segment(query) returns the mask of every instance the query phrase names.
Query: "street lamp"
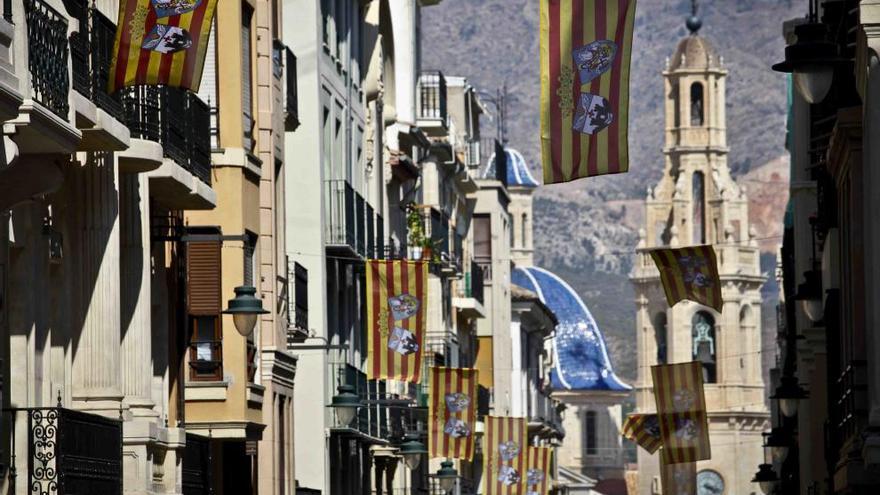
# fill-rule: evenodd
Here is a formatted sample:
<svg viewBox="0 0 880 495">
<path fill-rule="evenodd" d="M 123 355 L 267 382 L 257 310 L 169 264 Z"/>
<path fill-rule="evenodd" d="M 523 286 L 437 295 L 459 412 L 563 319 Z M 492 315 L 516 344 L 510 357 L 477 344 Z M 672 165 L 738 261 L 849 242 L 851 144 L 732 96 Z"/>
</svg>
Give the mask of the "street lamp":
<svg viewBox="0 0 880 495">
<path fill-rule="evenodd" d="M 451 460 L 446 460 L 441 463 L 441 467 L 437 472 L 437 477 L 439 480 L 441 490 L 448 492 L 455 487 L 455 483 L 458 477 L 458 471 L 454 468 L 454 464 Z"/>
<path fill-rule="evenodd" d="M 801 284 L 799 284 L 794 298 L 801 302 L 803 310 L 809 319 L 814 323 L 822 320 L 824 313 L 824 304 L 823 299 L 821 274 L 817 269 L 812 269 L 804 272 L 805 281 Z"/>
<path fill-rule="evenodd" d="M 807 392 L 798 384 L 796 376 L 782 376 L 779 384 L 774 395 L 769 398 L 778 400 L 780 409 L 783 415 L 789 418 L 794 417 L 797 413 L 800 400 L 807 398 Z"/>
<path fill-rule="evenodd" d="M 785 60 L 772 66 L 773 71 L 792 73 L 794 84 L 801 96 L 809 103 L 819 103 L 825 98 L 832 84 L 835 64 L 839 61 L 836 44 L 827 40 L 827 27 L 822 23 L 818 21 L 818 8 L 815 4 L 816 0 L 809 0 L 809 10 L 808 21 L 795 27 L 794 32 L 797 39 L 795 43 L 785 47 Z"/>
<path fill-rule="evenodd" d="M 408 440 L 402 443 L 400 447 L 399 452 L 404 458 L 405 463 L 410 470 L 414 470 L 418 468 L 423 455 L 428 453 L 424 444 L 419 441 L 413 436 L 407 435 Z"/>
<path fill-rule="evenodd" d="M 235 297 L 229 300 L 227 309 L 222 312 L 225 314 L 232 314 L 234 325 L 239 334 L 245 337 L 249 336 L 254 330 L 257 320 L 258 315 L 269 313 L 262 306 L 262 302 L 259 298 L 255 297 L 256 289 L 252 286 L 239 286 L 234 289 Z"/>
<path fill-rule="evenodd" d="M 338 424 L 343 427 L 349 427 L 356 417 L 357 411 L 362 405 L 360 398 L 355 392 L 355 388 L 347 384 L 342 384 L 337 387 L 338 393 L 332 397 L 330 406 L 335 411 Z"/>
<path fill-rule="evenodd" d="M 773 427 L 769 433 L 765 433 L 765 442 L 764 447 L 769 448 L 774 463 L 781 465 L 787 457 L 790 447 L 790 440 L 781 427 Z"/>
<path fill-rule="evenodd" d="M 769 495 L 773 493 L 775 488 L 779 481 L 779 479 L 771 464 L 759 464 L 759 470 L 751 481 L 754 483 L 758 483 L 761 490 L 765 495 Z"/>
</svg>

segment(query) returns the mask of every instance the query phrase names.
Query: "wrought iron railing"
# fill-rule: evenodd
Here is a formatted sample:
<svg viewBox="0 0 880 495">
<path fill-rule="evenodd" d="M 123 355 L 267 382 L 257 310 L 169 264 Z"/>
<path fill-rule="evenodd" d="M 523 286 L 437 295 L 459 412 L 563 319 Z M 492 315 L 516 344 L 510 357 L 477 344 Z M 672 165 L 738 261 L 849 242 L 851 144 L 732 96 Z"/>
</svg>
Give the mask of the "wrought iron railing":
<svg viewBox="0 0 880 495">
<path fill-rule="evenodd" d="M 292 285 L 290 292 L 292 296 L 289 300 L 289 313 L 291 316 L 291 328 L 288 329 L 288 345 L 301 342 L 308 334 L 308 273 L 307 269 L 298 263 L 294 262 L 289 266 L 289 280 Z"/>
<path fill-rule="evenodd" d="M 364 256 L 366 255 L 366 237 L 365 233 L 366 213 L 366 203 L 363 197 L 359 193 L 355 193 L 355 210 L 356 250 L 359 255 Z"/>
<path fill-rule="evenodd" d="M 374 240 L 375 250 L 376 257 L 380 259 L 384 259 L 386 250 L 385 242 L 385 238 L 384 219 L 382 215 L 376 215 L 376 228 Z"/>
<path fill-rule="evenodd" d="M 67 19 L 43 0 L 23 0 L 28 42 L 28 66 L 31 77 L 31 95 L 35 101 L 43 105 L 61 118 L 66 119 L 69 111 L 68 95 L 70 86 L 68 63 Z"/>
<path fill-rule="evenodd" d="M 88 413 L 57 407 L 11 409 L 4 412 L 10 415 L 12 429 L 9 473 L 10 481 L 14 484 L 22 475 L 26 475 L 26 492 L 38 495 L 93 494 L 121 495 L 123 487 L 122 470 L 122 422 Z M 17 441 L 24 441 L 28 444 L 26 458 L 22 459 L 16 446 Z M 16 422 L 26 420 L 28 424 L 24 438 L 19 438 L 21 429 L 15 427 Z"/>
<path fill-rule="evenodd" d="M 122 119 L 123 111 L 121 101 L 118 94 L 111 95 L 107 93 L 108 83 L 110 79 L 116 28 L 116 24 L 110 19 L 102 14 L 97 8 L 91 8 L 91 17 L 90 45 L 91 49 L 91 96 L 96 105 L 118 119 Z"/>
<path fill-rule="evenodd" d="M 134 138 L 156 141 L 162 144 L 164 155 L 173 160 L 208 185 L 211 184 L 210 108 L 193 93 L 179 88 L 147 86 L 141 85 L 120 89 L 124 120 Z"/>
<path fill-rule="evenodd" d="M 91 83 L 89 61 L 89 9 L 86 0 L 66 0 L 65 6 L 72 18 L 78 21 L 79 27 L 77 31 L 71 34 L 69 39 L 71 60 L 72 77 L 71 81 L 73 89 L 88 98 L 91 92 Z"/>
<path fill-rule="evenodd" d="M 366 240 L 365 238 L 366 246 L 366 257 L 370 259 L 376 259 L 375 247 L 376 248 L 374 241 L 375 237 L 375 221 L 376 221 L 374 209 L 371 205 L 367 204 L 366 207 Z"/>
<path fill-rule="evenodd" d="M 419 119 L 424 120 L 440 120 L 443 124 L 447 122 L 448 115 L 447 110 L 447 87 L 445 78 L 441 71 L 422 71 L 419 78 L 418 88 L 419 94 Z"/>
<path fill-rule="evenodd" d="M 479 139 L 475 139 L 467 141 L 467 145 L 466 164 L 469 168 L 478 168 L 482 164 L 481 155 L 481 143 Z"/>
<path fill-rule="evenodd" d="M 466 296 L 474 298 L 482 304 L 484 300 L 484 277 L 483 270 L 479 264 L 472 260 L 471 262 L 470 269 L 466 274 L 465 283 L 466 281 Z"/>
<path fill-rule="evenodd" d="M 343 179 L 326 180 L 326 209 L 328 220 L 325 224 L 326 241 L 328 245 L 345 245 L 355 250 L 355 237 L 356 233 L 355 218 L 355 193 L 349 182 Z"/>
<path fill-rule="evenodd" d="M 477 255 L 479 256 L 474 256 L 474 261 L 482 273 L 484 282 L 492 281 L 492 257 L 482 256 Z"/>
<path fill-rule="evenodd" d="M 299 126 L 298 105 L 297 65 L 297 58 L 290 49 L 285 47 L 285 64 L 286 68 L 285 85 L 285 123 L 288 131 L 293 131 Z"/>
</svg>

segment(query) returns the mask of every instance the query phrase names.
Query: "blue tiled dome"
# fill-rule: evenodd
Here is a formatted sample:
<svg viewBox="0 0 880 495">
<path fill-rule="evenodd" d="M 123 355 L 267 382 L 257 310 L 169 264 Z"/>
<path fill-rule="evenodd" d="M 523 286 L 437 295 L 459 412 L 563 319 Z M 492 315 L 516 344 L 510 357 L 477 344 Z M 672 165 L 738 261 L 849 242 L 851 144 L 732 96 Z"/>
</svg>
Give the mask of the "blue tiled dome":
<svg viewBox="0 0 880 495">
<path fill-rule="evenodd" d="M 537 187 L 540 185 L 531 174 L 528 166 L 524 158 L 516 149 L 506 148 L 505 150 L 507 157 L 507 186 Z M 482 178 L 495 178 L 495 153 L 492 153 L 487 162 L 481 175 Z"/>
<path fill-rule="evenodd" d="M 555 314 L 559 322 L 554 340 L 555 367 L 551 372 L 551 381 L 554 388 L 572 390 L 587 390 L 628 391 L 633 388 L 621 380 L 614 372 L 604 339 L 594 319 L 579 295 L 564 281 L 553 273 L 539 267 L 517 267 L 512 274 L 512 283 L 537 293 L 541 299 Z"/>
</svg>

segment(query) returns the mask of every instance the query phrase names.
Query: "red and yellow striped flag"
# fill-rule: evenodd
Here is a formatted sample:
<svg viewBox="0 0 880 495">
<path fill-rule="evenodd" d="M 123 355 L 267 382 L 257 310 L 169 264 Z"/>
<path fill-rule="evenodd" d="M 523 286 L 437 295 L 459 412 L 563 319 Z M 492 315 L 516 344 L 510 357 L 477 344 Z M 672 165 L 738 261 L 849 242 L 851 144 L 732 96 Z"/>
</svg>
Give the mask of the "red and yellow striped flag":
<svg viewBox="0 0 880 495">
<path fill-rule="evenodd" d="M 483 495 L 521 495 L 526 492 L 527 440 L 527 421 L 523 418 L 485 416 L 485 432 L 483 438 Z"/>
<path fill-rule="evenodd" d="M 636 0 L 540 0 L 541 130 L 542 158 L 545 184 L 565 182 L 585 177 L 626 172 L 628 168 L 628 128 L 630 61 Z"/>
<path fill-rule="evenodd" d="M 421 377 L 423 341 L 425 330 L 425 313 L 427 294 L 428 264 L 423 261 L 393 260 L 368 260 L 366 264 L 367 286 L 368 353 L 370 362 L 368 369 L 368 379 L 392 379 L 419 383 Z"/>
<path fill-rule="evenodd" d="M 136 85 L 165 85 L 186 88 L 197 92 L 199 85 L 217 0 L 173 0 L 169 2 L 161 2 L 157 0 L 120 0 L 114 51 L 107 91 L 111 94 L 122 87 Z"/>
<path fill-rule="evenodd" d="M 659 422 L 656 414 L 632 414 L 627 417 L 622 429 L 622 435 L 626 438 L 633 441 L 651 454 L 655 453 L 662 445 Z"/>
<path fill-rule="evenodd" d="M 721 285 L 714 248 L 710 245 L 681 248 L 666 248 L 650 250 L 650 254 L 659 270 L 667 301 L 670 307 L 682 300 L 687 299 L 712 308 L 721 313 L 723 304 L 721 293 Z"/>
<path fill-rule="evenodd" d="M 440 457 L 472 460 L 475 448 L 476 403 L 477 397 L 478 371 L 474 369 L 466 369 L 439 367 L 430 367 L 430 392 L 431 396 L 429 416 L 429 454 L 431 458 Z"/>
<path fill-rule="evenodd" d="M 527 495 L 549 495 L 552 482 L 552 460 L 553 450 L 549 447 L 538 447 L 530 446 L 528 449 L 528 465 L 526 477 L 527 491 Z"/>
<path fill-rule="evenodd" d="M 652 366 L 653 386 L 663 448 L 661 452 L 662 460 L 668 464 L 692 462 L 711 458 L 707 413 L 703 387 L 702 367 L 699 361 L 683 363 Z"/>
<path fill-rule="evenodd" d="M 690 462 L 671 464 L 665 463 L 661 461 L 661 473 L 662 493 L 666 495 L 697 495 L 696 478 L 696 462 Z"/>
</svg>

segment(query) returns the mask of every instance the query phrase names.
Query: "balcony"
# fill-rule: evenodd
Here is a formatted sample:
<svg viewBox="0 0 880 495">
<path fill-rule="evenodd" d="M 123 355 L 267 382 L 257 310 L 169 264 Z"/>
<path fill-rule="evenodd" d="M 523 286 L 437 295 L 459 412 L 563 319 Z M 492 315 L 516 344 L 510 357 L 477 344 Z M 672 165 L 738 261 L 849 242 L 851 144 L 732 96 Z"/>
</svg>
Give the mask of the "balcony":
<svg viewBox="0 0 880 495">
<path fill-rule="evenodd" d="M 130 132 L 122 122 L 124 113 L 119 94 L 109 95 L 106 90 L 110 75 L 109 71 L 112 64 L 113 49 L 116 26 L 111 20 L 99 12 L 97 8 L 88 8 L 84 0 L 72 0 L 67 3 L 79 23 L 79 31 L 72 34 L 69 41 L 71 50 L 72 84 L 74 91 L 71 95 L 74 105 L 77 127 L 83 131 L 83 139 L 78 149 L 85 151 L 122 151 L 129 147 Z"/>
<path fill-rule="evenodd" d="M 298 112 L 298 96 L 297 73 L 297 58 L 289 47 L 285 47 L 285 101 L 285 130 L 289 132 L 295 131 L 300 124 Z"/>
<path fill-rule="evenodd" d="M 7 411 L 11 416 L 9 424 L 12 428 L 9 471 L 11 483 L 20 478 L 28 493 L 81 494 L 88 493 L 114 495 L 122 495 L 122 422 L 104 417 L 59 407 L 14 409 Z"/>
<path fill-rule="evenodd" d="M 292 287 L 288 290 L 293 297 L 288 300 L 289 307 L 288 312 L 290 316 L 290 324 L 288 328 L 287 342 L 289 346 L 304 342 L 309 335 L 308 318 L 308 273 L 307 269 L 298 263 L 294 262 L 289 267 L 289 274 L 287 279 L 291 281 Z"/>
<path fill-rule="evenodd" d="M 17 128 L 13 137 L 21 153 L 54 153 L 67 154 L 76 150 L 82 135 L 68 120 L 70 107 L 69 98 L 70 81 L 68 63 L 67 18 L 43 0 L 23 0 L 26 31 L 28 73 L 30 78 L 30 91 L 19 110 L 18 116 L 9 122 Z"/>
<path fill-rule="evenodd" d="M 448 129 L 447 87 L 445 78 L 441 71 L 422 71 L 419 77 L 418 86 L 418 101 L 417 118 L 419 125 L 429 136 L 446 137 Z"/>
<path fill-rule="evenodd" d="M 325 225 L 325 241 L 327 249 L 339 256 L 357 258 L 374 257 L 378 256 L 377 247 L 381 246 L 384 251 L 384 245 L 377 240 L 381 238 L 376 231 L 377 217 L 371 205 L 358 193 L 354 189 L 348 181 L 344 179 L 325 180 L 325 209 L 328 219 Z"/>
<path fill-rule="evenodd" d="M 485 317 L 484 300 L 484 295 L 483 272 L 480 266 L 472 260 L 468 269 L 464 275 L 464 279 L 459 286 L 460 288 L 457 297 L 453 298 L 453 304 L 460 314 L 466 318 L 480 318 Z"/>
<path fill-rule="evenodd" d="M 482 278 L 484 283 L 491 282 L 492 278 L 492 260 L 491 256 L 474 255 L 474 262 L 482 273 Z"/>
<path fill-rule="evenodd" d="M 178 88 L 147 86 L 135 86 L 120 90 L 124 121 L 131 131 L 132 138 L 161 144 L 164 160 L 160 168 L 150 173 L 152 192 L 169 206 L 185 209 L 200 209 L 213 207 L 217 197 L 211 188 L 210 113 L 208 105 L 200 100 L 196 94 Z"/>
<path fill-rule="evenodd" d="M 366 406 L 359 409 L 356 421 L 348 429 L 372 440 L 376 443 L 398 443 L 403 441 L 405 434 L 420 431 L 426 431 L 427 413 L 426 407 L 419 407 L 419 399 L 422 395 L 420 386 L 411 386 L 407 396 L 389 392 L 385 380 L 367 380 L 365 373 L 350 364 L 335 364 L 332 368 L 332 383 L 337 384 L 345 383 L 354 386 L 362 402 Z"/>
</svg>

